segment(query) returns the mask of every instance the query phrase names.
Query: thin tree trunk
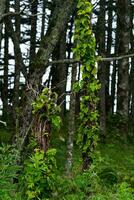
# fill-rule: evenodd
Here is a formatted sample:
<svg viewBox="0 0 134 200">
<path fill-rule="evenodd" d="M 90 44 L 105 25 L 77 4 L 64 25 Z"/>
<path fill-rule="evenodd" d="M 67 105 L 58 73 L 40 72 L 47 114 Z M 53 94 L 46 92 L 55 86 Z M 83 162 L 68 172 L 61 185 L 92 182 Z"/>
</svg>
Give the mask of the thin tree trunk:
<svg viewBox="0 0 134 200">
<path fill-rule="evenodd" d="M 130 105 L 130 110 L 131 108 L 130 113 L 130 120 L 132 128 L 132 133 L 134 133 L 134 57 L 132 57 L 131 60 L 131 64 L 130 79 L 130 99 L 129 97 L 130 101 L 129 103 Z M 131 51 L 134 52 L 134 36 L 133 31 L 134 25 L 133 20 L 134 18 L 132 6 L 131 4 Z"/>
<path fill-rule="evenodd" d="M 110 57 L 112 45 L 113 40 L 112 37 L 112 31 L 113 15 L 113 0 L 110 0 L 108 3 L 108 29 L 107 34 L 108 34 L 107 38 L 107 42 L 106 55 L 108 57 Z M 111 64 L 112 63 L 108 62 L 106 64 L 106 92 L 105 90 L 106 94 L 106 114 L 107 114 L 112 111 L 111 106 L 111 98 L 109 92 L 110 75 L 110 70 Z"/>
<path fill-rule="evenodd" d="M 72 68 L 72 74 L 71 83 L 71 87 L 70 104 L 70 109 L 69 114 L 68 135 L 67 150 L 67 154 L 66 171 L 67 175 L 69 176 L 71 172 L 73 163 L 73 151 L 74 141 L 75 125 L 75 106 L 76 98 L 76 94 L 73 90 L 73 86 L 76 81 L 77 69 L 77 64 L 75 64 Z"/>
<path fill-rule="evenodd" d="M 6 0 L 0 0 L 0 53 L 1 51 L 1 47 L 2 33 L 2 27 L 3 25 L 1 20 L 4 13 L 5 13 L 6 5 Z"/>
<path fill-rule="evenodd" d="M 129 60 L 128 58 L 124 58 L 118 62 L 118 79 L 117 98 L 117 114 L 118 112 L 121 116 L 126 118 L 127 121 L 128 119 L 128 97 L 129 79 Z M 130 36 L 130 4 L 129 0 L 118 0 L 117 5 L 118 11 L 118 15 L 119 25 L 118 23 L 119 29 L 119 45 L 118 54 L 126 54 L 129 52 Z M 124 127 L 127 132 L 127 126 L 128 122 L 126 122 L 125 127 Z"/>
<path fill-rule="evenodd" d="M 80 112 L 80 94 L 79 90 L 76 94 L 76 98 L 75 109 L 76 117 L 78 117 Z M 77 69 L 78 73 L 78 77 L 77 81 L 79 82 L 80 81 L 81 71 L 80 62 L 78 65 L 78 71 Z"/>
<path fill-rule="evenodd" d="M 102 63 L 99 63 L 99 77 L 101 85 L 100 94 L 100 127 L 101 133 L 103 138 L 105 138 L 106 134 L 106 95 L 106 67 L 104 62 L 100 62 Z M 98 18 L 98 26 L 99 32 L 97 37 L 98 39 L 98 51 L 99 55 L 103 56 L 104 58 L 105 54 L 105 2 L 106 4 L 105 0 L 100 0 L 100 12 Z"/>
<path fill-rule="evenodd" d="M 18 112 L 17 108 L 18 110 L 19 98 L 19 91 L 20 75 L 20 69 L 21 69 L 20 65 L 20 61 L 16 55 L 15 64 L 15 69 L 14 84 L 14 88 L 13 103 L 13 108 L 14 120 L 17 120 L 18 116 Z M 16 36 L 18 40 L 18 44 L 17 44 L 19 47 L 20 37 L 20 16 L 16 16 L 15 21 L 15 28 Z M 15 0 L 15 12 L 20 12 L 20 0 Z"/>
<path fill-rule="evenodd" d="M 43 0 L 42 13 L 43 13 L 42 18 L 41 32 L 41 40 L 43 38 L 45 31 L 45 25 L 46 11 L 46 0 Z"/>
<path fill-rule="evenodd" d="M 4 47 L 4 81 L 2 94 L 3 108 L 3 117 L 6 121 L 7 116 L 8 118 L 8 112 L 9 114 L 8 109 L 8 64 L 9 60 L 8 60 L 9 58 L 8 57 L 9 49 L 8 51 L 9 45 L 9 39 L 7 31 L 8 27 L 5 23 L 5 31 L 6 35 L 5 33 L 4 44 L 5 42 Z M 6 3 L 6 12 L 9 12 L 9 1 L 7 0 Z"/>
<path fill-rule="evenodd" d="M 31 21 L 31 26 L 30 41 L 30 62 L 29 60 L 30 64 L 30 68 L 29 70 L 31 74 L 33 70 L 32 68 L 33 68 L 32 64 L 32 60 L 33 60 L 35 56 L 36 46 L 36 34 L 37 30 L 36 32 L 37 26 L 37 12 L 38 0 L 31 0 L 31 12 L 32 16 L 30 17 Z"/>
<path fill-rule="evenodd" d="M 118 65 L 118 61 L 114 61 L 113 64 L 112 78 L 111 83 L 111 98 L 112 110 L 112 114 L 114 114 L 115 108 L 115 104 L 116 92 L 116 88 L 117 80 L 116 82 L 117 71 Z M 119 31 L 118 22 L 118 18 L 117 20 L 117 26 L 116 30 L 115 45 L 114 50 L 116 56 L 118 53 L 119 38 Z"/>
<path fill-rule="evenodd" d="M 117 68 L 117 63 L 115 60 L 113 63 L 112 77 L 111 84 L 111 105 L 112 109 L 111 107 L 112 110 L 112 114 L 114 114 L 115 108 L 115 98 L 116 86 L 116 82 Z"/>
</svg>

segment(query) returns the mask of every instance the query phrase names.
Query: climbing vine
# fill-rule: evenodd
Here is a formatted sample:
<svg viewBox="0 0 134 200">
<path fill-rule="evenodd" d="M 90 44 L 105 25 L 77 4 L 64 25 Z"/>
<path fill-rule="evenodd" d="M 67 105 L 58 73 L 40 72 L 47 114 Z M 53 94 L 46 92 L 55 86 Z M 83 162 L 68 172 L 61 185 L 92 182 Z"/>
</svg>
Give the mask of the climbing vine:
<svg viewBox="0 0 134 200">
<path fill-rule="evenodd" d="M 51 130 L 52 128 L 57 129 L 61 128 L 60 127 L 61 122 L 60 113 L 60 108 L 57 104 L 57 100 L 58 96 L 55 92 L 53 92 L 47 88 L 44 88 L 41 93 L 32 104 L 33 108 L 33 110 L 34 120 L 32 130 L 33 128 L 33 133 L 38 142 L 39 146 L 40 144 L 40 149 L 44 150 L 45 152 L 48 150 L 50 142 L 50 138 L 52 130 Z"/>
<path fill-rule="evenodd" d="M 48 88 L 44 88 L 41 93 L 32 104 L 33 108 L 33 112 L 34 116 L 35 114 L 39 115 L 40 119 L 43 120 L 47 118 L 48 121 L 51 122 L 52 126 L 55 128 L 59 128 L 60 126 L 61 121 L 60 114 L 60 108 L 57 104 L 57 101 L 58 97 L 57 93 L 53 92 Z"/>
<path fill-rule="evenodd" d="M 95 57 L 95 39 L 92 32 L 91 23 L 91 17 L 92 7 L 91 3 L 87 0 L 80 0 L 78 1 L 77 12 L 77 16 L 75 20 L 75 29 L 74 38 L 76 46 L 75 47 L 73 51 L 76 57 L 76 58 L 80 60 L 82 64 L 82 79 L 78 84 L 74 86 L 77 89 L 79 89 L 82 95 L 81 97 L 80 110 L 80 123 L 78 133 L 79 131 L 78 138 L 78 142 L 82 150 L 83 158 L 83 167 L 84 169 L 88 168 L 92 160 L 92 153 L 97 143 L 98 139 L 99 126 L 98 122 L 98 118 L 99 116 L 97 108 L 98 100 L 99 100 L 98 95 L 97 95 L 100 88 L 100 86 L 99 82 L 96 77 L 97 73 L 97 69 L 95 65 L 96 58 Z"/>
</svg>

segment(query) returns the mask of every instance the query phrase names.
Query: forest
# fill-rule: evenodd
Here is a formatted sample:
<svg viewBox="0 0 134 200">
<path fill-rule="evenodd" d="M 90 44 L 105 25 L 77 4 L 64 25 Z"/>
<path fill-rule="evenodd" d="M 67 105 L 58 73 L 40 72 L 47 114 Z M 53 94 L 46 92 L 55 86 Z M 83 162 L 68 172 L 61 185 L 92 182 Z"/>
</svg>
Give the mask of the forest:
<svg viewBox="0 0 134 200">
<path fill-rule="evenodd" d="M 0 0 L 0 200 L 134 200 L 134 77 L 134 0 Z"/>
</svg>

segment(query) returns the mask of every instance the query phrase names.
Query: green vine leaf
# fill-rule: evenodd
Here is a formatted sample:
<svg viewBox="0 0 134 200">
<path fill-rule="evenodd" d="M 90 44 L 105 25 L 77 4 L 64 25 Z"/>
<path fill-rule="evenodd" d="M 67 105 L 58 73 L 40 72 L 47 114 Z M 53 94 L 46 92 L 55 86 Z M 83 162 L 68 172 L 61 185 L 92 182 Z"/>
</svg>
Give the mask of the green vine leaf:
<svg viewBox="0 0 134 200">
<path fill-rule="evenodd" d="M 81 67 L 82 79 L 78 84 L 77 82 L 74 86 L 75 91 L 82 91 L 82 93 L 80 105 L 80 123 L 78 131 L 78 144 L 80 145 L 82 152 L 86 153 L 88 155 L 86 156 L 91 156 L 91 152 L 93 152 L 95 146 L 96 146 L 98 139 L 99 127 L 98 120 L 99 116 L 97 108 L 98 103 L 99 99 L 97 96 L 98 92 L 100 88 L 100 84 L 97 79 L 97 69 L 95 64 L 96 60 L 95 51 L 96 44 L 95 43 L 95 39 L 93 35 L 90 21 L 91 17 L 92 7 L 91 3 L 87 0 L 80 0 L 78 1 L 77 12 L 77 16 L 75 20 L 74 42 L 76 45 L 73 51 L 76 57 L 77 58 L 81 60 L 82 65 Z"/>
</svg>

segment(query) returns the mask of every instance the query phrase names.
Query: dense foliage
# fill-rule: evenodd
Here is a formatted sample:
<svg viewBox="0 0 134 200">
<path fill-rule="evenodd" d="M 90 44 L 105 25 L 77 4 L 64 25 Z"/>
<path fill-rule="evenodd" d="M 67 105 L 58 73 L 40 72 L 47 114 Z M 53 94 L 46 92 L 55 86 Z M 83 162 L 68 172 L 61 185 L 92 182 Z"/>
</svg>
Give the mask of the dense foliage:
<svg viewBox="0 0 134 200">
<path fill-rule="evenodd" d="M 99 128 L 98 119 L 99 114 L 98 113 L 97 107 L 99 98 L 98 97 L 98 92 L 100 88 L 100 85 L 98 80 L 96 76 L 97 74 L 97 70 L 95 64 L 95 39 L 92 32 L 91 27 L 90 18 L 92 10 L 92 4 L 87 1 L 83 0 L 78 2 L 78 6 L 77 17 L 75 21 L 75 29 L 74 38 L 76 45 L 75 49 L 74 47 L 74 52 L 77 58 L 81 60 L 82 64 L 82 80 L 74 86 L 77 90 L 79 83 L 80 90 L 82 94 L 80 105 L 80 115 L 79 136 L 78 143 L 79 143 L 82 149 L 83 153 L 87 153 L 87 157 L 91 157 L 92 153 L 94 150 L 96 146 L 98 139 Z"/>
<path fill-rule="evenodd" d="M 52 194 L 55 190 L 56 184 L 56 176 L 55 172 L 56 165 L 54 155 L 55 157 L 56 150 L 54 149 L 49 149 L 46 154 L 45 152 L 38 150 L 40 149 L 35 149 L 35 153 L 24 163 L 24 169 L 21 180 L 21 188 L 23 189 L 24 195 L 25 197 L 26 195 L 26 199 L 46 199 L 52 196 Z"/>
<path fill-rule="evenodd" d="M 55 160 L 55 156 L 56 150 L 51 148 L 46 154 L 38 149 L 35 150 L 29 158 L 25 161 L 24 165 L 20 167 L 14 162 L 14 158 L 19 154 L 12 146 L 7 145 L 1 146 L 1 152 L 2 170 L 0 174 L 1 179 L 0 182 L 1 188 L 0 195 L 0 199 L 12 200 L 13 199 L 17 200 L 22 199 L 42 199 L 61 200 L 59 199 L 68 200 L 68 199 L 75 200 L 82 200 L 86 199 L 97 200 L 108 200 L 106 199 L 114 200 L 134 200 L 134 192 L 133 188 L 134 184 L 134 177 L 133 162 L 134 158 L 133 153 L 133 144 L 129 143 L 129 148 L 126 148 L 126 144 L 123 145 L 120 141 L 114 138 L 112 142 L 108 139 L 104 148 L 103 144 L 98 147 L 99 153 L 94 154 L 94 161 L 90 169 L 82 173 L 78 166 L 81 165 L 81 161 L 78 162 L 79 158 L 79 154 L 77 153 L 74 155 L 77 161 L 74 164 L 73 171 L 73 175 L 71 179 L 70 179 L 64 175 L 61 169 L 64 163 L 64 159 L 62 156 L 62 151 L 59 155 L 59 157 L 62 161 L 59 166 L 59 170 L 56 166 Z M 64 149 L 65 144 L 62 142 L 62 149 Z M 111 136 L 116 133 L 112 132 Z"/>
</svg>

